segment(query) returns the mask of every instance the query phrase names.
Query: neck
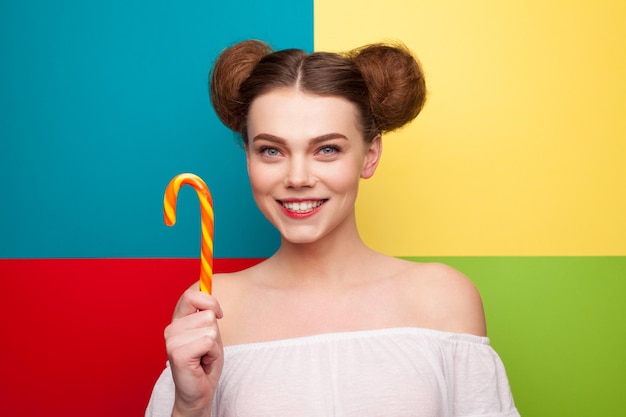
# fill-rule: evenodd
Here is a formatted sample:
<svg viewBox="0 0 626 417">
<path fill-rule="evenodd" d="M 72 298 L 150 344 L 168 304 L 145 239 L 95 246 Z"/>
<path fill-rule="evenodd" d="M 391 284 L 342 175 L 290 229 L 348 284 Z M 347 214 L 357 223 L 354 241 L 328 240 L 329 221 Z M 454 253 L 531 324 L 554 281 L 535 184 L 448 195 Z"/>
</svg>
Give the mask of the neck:
<svg viewBox="0 0 626 417">
<path fill-rule="evenodd" d="M 276 279 L 281 280 L 283 285 L 321 285 L 328 284 L 332 285 L 355 278 L 355 272 L 374 252 L 366 246 L 360 237 L 355 227 L 350 233 L 342 233 L 341 236 L 332 235 L 310 244 L 296 244 L 283 240 L 279 249 L 271 259 L 281 273 Z"/>
</svg>

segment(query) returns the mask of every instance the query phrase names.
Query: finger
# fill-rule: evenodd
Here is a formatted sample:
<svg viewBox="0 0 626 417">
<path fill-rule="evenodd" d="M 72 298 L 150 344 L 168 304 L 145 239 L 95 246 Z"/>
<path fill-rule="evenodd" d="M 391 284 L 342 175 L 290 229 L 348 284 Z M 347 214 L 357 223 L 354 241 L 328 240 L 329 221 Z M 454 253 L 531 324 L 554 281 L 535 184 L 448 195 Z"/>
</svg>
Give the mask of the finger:
<svg viewBox="0 0 626 417">
<path fill-rule="evenodd" d="M 181 367 L 189 367 L 194 368 L 200 365 L 201 357 L 205 364 L 215 362 L 221 355 L 222 350 L 220 345 L 218 332 L 214 329 L 195 329 L 172 338 L 166 342 L 166 347 L 170 361 L 174 366 Z"/>
<path fill-rule="evenodd" d="M 196 289 L 189 289 L 183 293 L 183 294 L 179 300 L 174 312 L 173 318 L 175 319 L 192 314 L 199 310 L 211 310 L 215 312 L 217 318 L 223 318 L 223 312 L 217 300 L 212 296 Z"/>
<path fill-rule="evenodd" d="M 198 346 L 207 345 L 218 342 L 218 331 L 214 328 L 195 328 L 197 329 L 192 329 L 172 335 L 166 339 L 166 348 L 168 352 L 172 351 L 172 352 L 182 346 L 194 344 Z M 196 357 L 198 358 L 207 353 L 208 349 L 206 350 L 200 350 L 196 352 Z"/>
<path fill-rule="evenodd" d="M 215 362 L 223 356 L 223 348 L 221 343 L 219 331 L 217 335 L 216 343 L 210 346 L 206 354 L 201 357 L 200 363 L 205 373 L 209 374 L 211 371 Z"/>
<path fill-rule="evenodd" d="M 205 310 L 203 311 L 198 311 L 189 315 L 180 318 L 176 318 L 165 328 L 164 333 L 165 338 L 167 339 L 176 335 L 192 329 L 217 328 L 217 318 L 215 312 L 212 310 Z"/>
</svg>

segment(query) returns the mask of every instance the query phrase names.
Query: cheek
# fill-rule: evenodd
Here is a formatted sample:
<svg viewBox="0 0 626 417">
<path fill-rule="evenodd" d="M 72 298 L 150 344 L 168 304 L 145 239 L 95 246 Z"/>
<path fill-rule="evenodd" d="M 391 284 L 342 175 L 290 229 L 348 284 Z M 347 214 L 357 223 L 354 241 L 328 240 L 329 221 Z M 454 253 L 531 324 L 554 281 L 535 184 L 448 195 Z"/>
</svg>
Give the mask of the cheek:
<svg viewBox="0 0 626 417">
<path fill-rule="evenodd" d="M 252 191 L 256 194 L 261 193 L 268 192 L 272 185 L 275 181 L 275 175 L 272 175 L 272 172 L 265 169 L 260 169 L 257 164 L 252 163 L 248 165 L 248 174 L 251 187 Z"/>
<path fill-rule="evenodd" d="M 361 170 L 361 166 L 357 163 L 353 163 L 339 164 L 331 166 L 321 172 L 325 182 L 335 189 L 344 191 L 350 189 L 356 189 L 359 183 Z"/>
<path fill-rule="evenodd" d="M 253 167 L 249 167 L 248 172 L 249 179 L 250 185 L 253 191 L 254 192 L 258 192 L 256 191 L 263 187 L 263 181 L 262 176 L 258 175 Z"/>
</svg>

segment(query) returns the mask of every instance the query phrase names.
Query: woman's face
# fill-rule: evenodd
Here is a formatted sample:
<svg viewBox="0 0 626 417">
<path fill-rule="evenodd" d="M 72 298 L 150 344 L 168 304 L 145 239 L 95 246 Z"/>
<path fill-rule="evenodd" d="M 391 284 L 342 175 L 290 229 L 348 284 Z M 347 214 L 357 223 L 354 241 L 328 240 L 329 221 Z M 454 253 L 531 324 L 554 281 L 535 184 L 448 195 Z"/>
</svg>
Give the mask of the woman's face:
<svg viewBox="0 0 626 417">
<path fill-rule="evenodd" d="M 355 232 L 354 207 L 360 178 L 368 178 L 374 173 L 381 151 L 380 137 L 375 138 L 371 143 L 365 143 L 357 122 L 356 107 L 344 98 L 309 94 L 290 88 L 273 90 L 258 97 L 253 101 L 248 114 L 248 144 L 246 148 L 248 171 L 255 201 L 262 212 L 287 241 L 294 243 L 312 243 L 330 234 L 342 231 Z"/>
</svg>

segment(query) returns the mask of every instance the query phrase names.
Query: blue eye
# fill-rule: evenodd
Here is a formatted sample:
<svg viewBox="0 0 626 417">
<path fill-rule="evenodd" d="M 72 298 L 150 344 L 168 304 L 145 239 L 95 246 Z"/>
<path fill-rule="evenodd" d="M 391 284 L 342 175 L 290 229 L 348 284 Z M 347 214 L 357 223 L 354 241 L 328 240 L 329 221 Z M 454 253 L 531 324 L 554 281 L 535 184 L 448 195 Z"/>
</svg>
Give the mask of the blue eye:
<svg viewBox="0 0 626 417">
<path fill-rule="evenodd" d="M 270 157 L 275 157 L 280 155 L 280 153 L 277 148 L 269 147 L 262 147 L 258 150 L 259 154 Z"/>
<path fill-rule="evenodd" d="M 320 148 L 319 153 L 323 155 L 331 155 L 339 151 L 339 148 L 333 145 L 330 145 Z"/>
</svg>

